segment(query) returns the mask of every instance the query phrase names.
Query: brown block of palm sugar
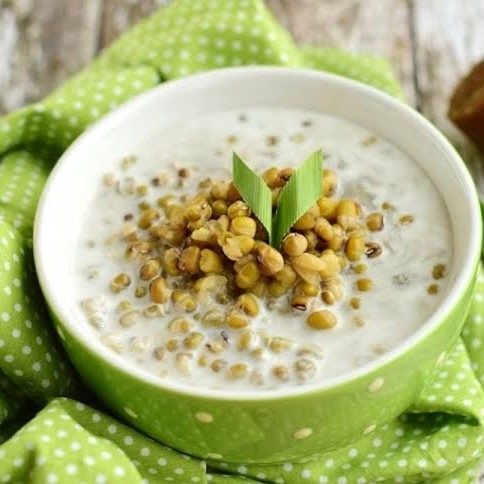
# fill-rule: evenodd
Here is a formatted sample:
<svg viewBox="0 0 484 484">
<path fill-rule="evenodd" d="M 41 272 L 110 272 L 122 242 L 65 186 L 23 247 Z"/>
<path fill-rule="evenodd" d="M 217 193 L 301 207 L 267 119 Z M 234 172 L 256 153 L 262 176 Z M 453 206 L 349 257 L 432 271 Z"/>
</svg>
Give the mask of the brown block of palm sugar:
<svg viewBox="0 0 484 484">
<path fill-rule="evenodd" d="M 484 60 L 472 68 L 468 75 L 461 80 L 455 89 L 451 97 L 448 115 L 455 125 L 473 141 L 484 154 Z"/>
</svg>

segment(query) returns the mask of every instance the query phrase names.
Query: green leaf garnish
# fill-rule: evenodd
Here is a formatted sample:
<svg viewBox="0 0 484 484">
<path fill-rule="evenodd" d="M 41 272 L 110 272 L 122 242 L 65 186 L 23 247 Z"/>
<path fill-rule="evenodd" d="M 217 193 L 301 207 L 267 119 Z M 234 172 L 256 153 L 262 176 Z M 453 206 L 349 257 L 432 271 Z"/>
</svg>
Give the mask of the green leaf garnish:
<svg viewBox="0 0 484 484">
<path fill-rule="evenodd" d="M 293 225 L 320 197 L 322 192 L 322 150 L 317 150 L 295 171 L 281 192 L 275 217 L 272 216 L 272 196 L 271 191 L 262 178 L 251 170 L 249 166 L 235 153 L 233 153 L 233 180 L 236 187 L 245 201 L 260 221 L 267 231 L 270 243 L 274 248 L 279 248 L 283 238 L 290 230 Z"/>
<path fill-rule="evenodd" d="M 269 237 L 269 243 L 272 239 L 272 195 L 271 191 L 262 178 L 254 172 L 250 168 L 236 153 L 233 153 L 233 181 L 237 189 L 240 193 L 242 197 L 265 228 Z"/>
<path fill-rule="evenodd" d="M 273 223 L 271 244 L 275 247 L 279 247 L 283 238 L 290 230 L 296 221 L 320 198 L 322 190 L 322 150 L 317 150 L 294 172 L 282 190 L 280 196 L 276 214 Z"/>
</svg>

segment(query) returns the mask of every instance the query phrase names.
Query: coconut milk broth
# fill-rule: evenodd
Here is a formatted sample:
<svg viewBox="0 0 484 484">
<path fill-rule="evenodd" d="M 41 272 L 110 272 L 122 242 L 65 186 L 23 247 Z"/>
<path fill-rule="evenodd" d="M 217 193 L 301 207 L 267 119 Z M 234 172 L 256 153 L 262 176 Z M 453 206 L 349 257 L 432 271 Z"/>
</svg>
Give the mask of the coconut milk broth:
<svg viewBox="0 0 484 484">
<path fill-rule="evenodd" d="M 126 359 L 160 377 L 207 388 L 249 389 L 271 388 L 312 383 L 345 373 L 371 361 L 401 343 L 419 328 L 439 305 L 450 282 L 449 277 L 435 281 L 432 277 L 432 268 L 438 263 L 450 268 L 452 249 L 450 222 L 445 206 L 435 187 L 422 169 L 397 148 L 362 128 L 346 121 L 321 114 L 303 111 L 269 108 L 251 108 L 246 110 L 211 114 L 178 123 L 148 139 L 131 153 L 137 160 L 127 169 L 121 168 L 120 160 L 114 160 L 108 169 L 119 179 L 132 177 L 149 185 L 155 176 L 164 176 L 185 167 L 189 168 L 190 175 L 181 183 L 172 176 L 166 186 L 154 188 L 143 199 L 155 203 L 156 199 L 166 194 L 195 194 L 199 182 L 209 177 L 218 180 L 230 180 L 232 152 L 236 152 L 258 173 L 271 166 L 296 167 L 314 150 L 322 148 L 324 155 L 324 167 L 333 170 L 338 178 L 337 196 L 356 198 L 366 214 L 382 210 L 382 204 L 389 203 L 395 208 L 385 212 L 385 228 L 376 238 L 383 248 L 383 254 L 367 263 L 367 274 L 375 284 L 372 291 L 362 293 L 353 288 L 358 275 L 350 271 L 344 271 L 345 298 L 331 307 L 339 322 L 333 329 L 317 331 L 307 326 L 305 314 L 295 310 L 283 315 L 277 309 L 277 301 L 269 308 L 266 300 L 261 301 L 261 312 L 252 322 L 251 328 L 296 341 L 300 345 L 319 345 L 323 355 L 311 357 L 315 367 L 314 376 L 306 381 L 295 378 L 283 382 L 271 374 L 273 365 L 293 365 L 297 357 L 294 351 L 267 354 L 263 361 L 258 361 L 230 346 L 222 357 L 230 363 L 244 361 L 264 379 L 254 382 L 249 378 L 233 379 L 196 364 L 204 346 L 191 358 L 189 375 L 176 370 L 173 357 L 161 362 L 153 357 L 155 347 L 167 339 L 166 324 L 176 315 L 168 314 L 161 319 L 145 319 L 129 329 L 119 326 L 118 302 L 128 299 L 139 309 L 147 305 L 134 297 L 132 288 L 119 294 L 109 292 L 109 282 L 115 274 L 126 272 L 136 284 L 138 267 L 124 260 L 124 246 L 118 243 L 106 245 L 105 241 L 118 231 L 126 213 L 136 213 L 140 197 L 123 195 L 105 187 L 100 179 L 96 185 L 97 195 L 86 215 L 77 253 L 76 271 L 79 301 L 95 297 L 97 314 L 103 319 L 99 328 L 90 327 L 106 342 L 114 342 L 120 358 Z M 221 329 L 208 329 L 193 320 L 196 329 L 209 338 Z M 361 297 L 361 308 L 356 311 L 347 303 L 352 296 Z M 401 216 L 411 214 L 414 222 L 403 226 L 399 221 Z M 428 294 L 428 287 L 438 282 L 438 294 Z M 355 324 L 355 314 L 364 321 L 364 325 Z M 227 334 L 232 340 L 236 333 L 231 329 Z M 326 306 L 320 301 L 314 308 Z"/>
</svg>

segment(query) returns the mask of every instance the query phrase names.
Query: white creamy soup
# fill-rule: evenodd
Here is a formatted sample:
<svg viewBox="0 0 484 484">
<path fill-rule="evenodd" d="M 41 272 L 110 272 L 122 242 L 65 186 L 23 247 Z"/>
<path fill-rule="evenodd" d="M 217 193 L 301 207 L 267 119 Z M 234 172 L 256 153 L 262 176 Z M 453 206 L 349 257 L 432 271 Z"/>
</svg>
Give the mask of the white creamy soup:
<svg viewBox="0 0 484 484">
<path fill-rule="evenodd" d="M 162 378 L 193 386 L 226 389 L 266 389 L 313 384 L 360 367 L 400 344 L 420 327 L 438 306 L 448 289 L 452 249 L 450 220 L 443 201 L 425 172 L 396 147 L 349 122 L 313 112 L 270 108 L 252 108 L 241 111 L 223 112 L 184 120 L 152 136 L 121 160 L 112 160 L 108 173 L 98 181 L 95 198 L 86 211 L 77 253 L 76 272 L 80 307 L 86 323 L 117 356 Z M 313 151 L 323 149 L 323 196 L 295 225 L 280 247 L 272 248 L 263 241 L 265 233 L 231 185 L 232 152 L 236 152 L 271 186 L 274 200 L 293 172 Z"/>
</svg>

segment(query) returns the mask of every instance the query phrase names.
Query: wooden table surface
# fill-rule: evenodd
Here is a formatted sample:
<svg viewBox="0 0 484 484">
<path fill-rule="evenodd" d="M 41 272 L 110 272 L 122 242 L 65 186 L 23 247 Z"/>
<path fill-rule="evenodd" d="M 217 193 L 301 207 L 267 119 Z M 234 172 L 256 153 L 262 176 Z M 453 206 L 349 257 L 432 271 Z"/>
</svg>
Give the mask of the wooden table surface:
<svg viewBox="0 0 484 484">
<path fill-rule="evenodd" d="M 293 35 L 297 42 L 316 45 L 331 45 L 357 52 L 373 53 L 387 58 L 392 64 L 403 86 L 409 101 L 444 132 L 457 147 L 469 165 L 484 195 L 484 184 L 480 159 L 475 150 L 453 127 L 446 118 L 449 96 L 458 79 L 476 62 L 484 57 L 484 0 L 267 0 L 268 5 L 276 17 Z M 87 63 L 105 46 L 135 22 L 161 6 L 166 5 L 171 0 L 0 0 L 0 115 L 40 98 Z"/>
<path fill-rule="evenodd" d="M 471 168 L 482 194 L 484 194 L 484 177 L 480 168 L 483 160 L 479 158 L 474 147 L 461 136 L 445 118 L 449 96 L 458 79 L 476 62 L 484 57 L 484 0 L 266 0 L 275 16 L 293 35 L 297 42 L 316 45 L 331 45 L 354 51 L 381 55 L 389 60 L 402 84 L 409 101 L 444 132 L 457 147 Z M 136 21 L 171 0 L 0 0 L 0 115 L 40 98 L 87 63 L 105 46 Z"/>
<path fill-rule="evenodd" d="M 481 165 L 484 161 L 469 142 L 455 130 L 446 117 L 449 96 L 456 83 L 476 62 L 484 57 L 484 0 L 267 0 L 268 5 L 276 17 L 293 35 L 297 42 L 316 45 L 330 45 L 353 51 L 377 54 L 390 60 L 410 102 L 441 129 L 457 147 L 470 167 L 482 194 L 484 195 L 484 177 Z M 0 0 L 0 115 L 40 98 L 87 63 L 105 46 L 136 21 L 170 0 Z"/>
</svg>

